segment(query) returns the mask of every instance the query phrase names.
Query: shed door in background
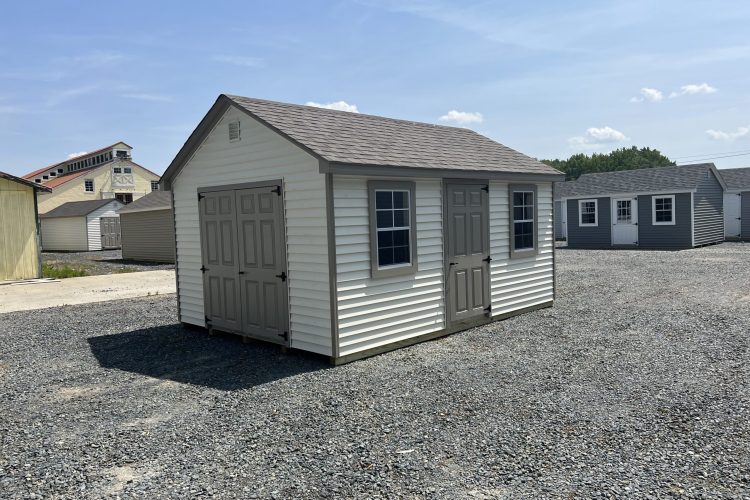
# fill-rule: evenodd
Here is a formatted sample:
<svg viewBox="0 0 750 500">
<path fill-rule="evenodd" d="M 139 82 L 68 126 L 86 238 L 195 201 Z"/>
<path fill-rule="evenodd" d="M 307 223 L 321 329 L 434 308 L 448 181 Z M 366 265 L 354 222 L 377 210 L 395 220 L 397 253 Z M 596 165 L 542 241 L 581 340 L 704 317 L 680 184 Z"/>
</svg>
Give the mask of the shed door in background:
<svg viewBox="0 0 750 500">
<path fill-rule="evenodd" d="M 120 221 L 119 217 L 101 217 L 100 219 L 101 241 L 102 249 L 115 249 L 121 247 L 121 236 Z"/>
<path fill-rule="evenodd" d="M 239 249 L 242 323 L 243 334 L 274 342 L 285 343 L 288 337 L 288 321 L 287 290 L 282 198 L 280 192 L 268 187 L 236 190 L 237 217 Z"/>
<path fill-rule="evenodd" d="M 447 288 L 449 320 L 458 321 L 484 315 L 489 311 L 490 302 L 489 291 L 489 225 L 488 216 L 489 210 L 487 184 L 447 183 L 446 188 L 446 235 L 447 239 L 446 264 L 448 269 Z"/>
<path fill-rule="evenodd" d="M 724 207 L 725 229 L 725 238 L 739 238 L 741 233 L 741 194 L 736 194 L 724 193 Z"/>
<path fill-rule="evenodd" d="M 199 197 L 199 204 L 202 264 L 204 288 L 204 303 L 206 319 L 209 326 L 224 330 L 237 332 L 241 331 L 241 324 L 239 270 L 235 200 L 235 190 L 203 193 Z"/>
<path fill-rule="evenodd" d="M 634 245 L 638 244 L 638 223 L 637 216 L 638 212 L 637 203 L 637 199 L 632 197 L 625 198 L 613 198 L 612 201 L 612 245 Z"/>
</svg>

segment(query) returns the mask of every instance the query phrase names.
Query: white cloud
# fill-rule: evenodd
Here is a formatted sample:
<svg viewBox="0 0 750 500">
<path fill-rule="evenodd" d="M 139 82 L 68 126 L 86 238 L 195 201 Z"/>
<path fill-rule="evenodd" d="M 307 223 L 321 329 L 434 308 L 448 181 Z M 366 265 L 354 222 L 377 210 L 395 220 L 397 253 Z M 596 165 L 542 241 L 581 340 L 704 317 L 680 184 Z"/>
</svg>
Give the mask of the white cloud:
<svg viewBox="0 0 750 500">
<path fill-rule="evenodd" d="M 736 131 L 732 132 L 717 131 L 712 129 L 706 130 L 706 134 L 711 138 L 715 140 L 721 140 L 729 142 L 733 141 L 739 138 L 750 137 L 750 126 L 745 127 L 738 127 Z"/>
<path fill-rule="evenodd" d="M 82 152 L 72 153 L 68 155 L 68 159 L 70 159 L 75 158 L 86 154 L 89 152 L 84 151 L 80 151 Z"/>
<path fill-rule="evenodd" d="M 57 62 L 68 66 L 77 67 L 82 65 L 90 67 L 99 67 L 108 66 L 121 61 L 126 58 L 125 56 L 116 52 L 99 50 L 90 53 L 67 57 L 61 57 L 56 59 Z"/>
<path fill-rule="evenodd" d="M 156 94 L 140 93 L 130 93 L 126 94 L 122 94 L 121 97 L 131 99 L 157 102 L 171 102 L 173 99 L 169 96 L 160 95 Z"/>
<path fill-rule="evenodd" d="M 629 102 L 642 102 L 646 100 L 653 102 L 658 102 L 662 101 L 664 97 L 662 92 L 659 89 L 645 87 L 640 89 L 640 96 L 631 98 Z"/>
<path fill-rule="evenodd" d="M 336 110 L 357 113 L 359 112 L 357 106 L 353 104 L 350 104 L 342 100 L 325 104 L 310 101 L 306 102 L 305 105 L 315 107 Z"/>
<path fill-rule="evenodd" d="M 47 105 L 51 106 L 55 106 L 72 99 L 89 94 L 99 89 L 99 85 L 88 85 L 79 87 L 68 89 L 53 93 L 47 100 Z"/>
<path fill-rule="evenodd" d="M 706 83 L 700 84 L 691 84 L 682 86 L 679 91 L 672 92 L 669 97 L 672 98 L 678 97 L 686 95 L 705 94 L 709 94 L 714 93 L 719 90 L 713 87 Z"/>
<path fill-rule="evenodd" d="M 583 136 L 578 136 L 572 137 L 567 141 L 572 149 L 598 149 L 611 144 L 626 142 L 631 140 L 621 132 L 608 126 L 599 128 L 595 127 L 588 128 Z"/>
<path fill-rule="evenodd" d="M 439 117 L 440 121 L 455 123 L 459 125 L 467 125 L 473 123 L 483 123 L 483 115 L 478 112 L 466 112 L 454 110 L 451 110 L 447 113 Z"/>
<path fill-rule="evenodd" d="M 247 67 L 258 67 L 262 66 L 263 62 L 260 58 L 246 56 L 228 55 L 216 55 L 212 57 L 213 61 L 231 64 L 233 65 Z"/>
</svg>

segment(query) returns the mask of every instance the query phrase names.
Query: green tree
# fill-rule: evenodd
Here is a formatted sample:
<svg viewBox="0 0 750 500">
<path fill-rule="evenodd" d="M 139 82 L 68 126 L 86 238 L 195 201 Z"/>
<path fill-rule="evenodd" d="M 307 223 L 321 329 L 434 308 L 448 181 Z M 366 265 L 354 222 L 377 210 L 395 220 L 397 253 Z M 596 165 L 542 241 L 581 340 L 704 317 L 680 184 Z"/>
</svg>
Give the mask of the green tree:
<svg viewBox="0 0 750 500">
<path fill-rule="evenodd" d="M 567 180 L 575 180 L 581 175 L 587 173 L 628 170 L 669 166 L 675 165 L 675 163 L 659 151 L 648 147 L 640 148 L 634 146 L 629 148 L 621 148 L 605 154 L 595 153 L 589 156 L 581 153 L 573 155 L 566 160 L 554 159 L 548 160 L 541 161 L 565 173 Z"/>
</svg>

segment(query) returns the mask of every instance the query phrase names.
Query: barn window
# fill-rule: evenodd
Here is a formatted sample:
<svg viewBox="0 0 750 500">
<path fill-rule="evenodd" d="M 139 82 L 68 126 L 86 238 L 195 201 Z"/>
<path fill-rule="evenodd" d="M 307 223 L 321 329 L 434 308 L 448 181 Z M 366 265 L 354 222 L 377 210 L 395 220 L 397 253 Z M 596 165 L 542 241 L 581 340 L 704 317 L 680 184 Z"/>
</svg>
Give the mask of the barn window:
<svg viewBox="0 0 750 500">
<path fill-rule="evenodd" d="M 241 139 L 240 130 L 240 122 L 238 119 L 237 121 L 229 122 L 228 125 L 229 141 L 232 142 L 238 141 Z"/>
<path fill-rule="evenodd" d="M 675 225 L 675 220 L 674 208 L 675 206 L 675 195 L 668 195 L 666 196 L 656 196 L 652 197 L 652 221 L 653 225 Z"/>
<path fill-rule="evenodd" d="M 126 150 L 116 150 L 116 157 L 119 158 L 128 158 L 128 151 Z"/>
<path fill-rule="evenodd" d="M 416 228 L 415 205 L 415 186 L 413 182 L 382 181 L 369 181 L 368 185 L 369 197 L 371 268 L 371 274 L 373 278 L 410 274 L 416 273 Z"/>
<path fill-rule="evenodd" d="M 585 227 L 598 226 L 598 200 L 594 199 L 590 200 L 579 200 L 579 227 Z"/>
<path fill-rule="evenodd" d="M 94 192 L 94 181 L 91 179 L 85 179 L 84 182 L 84 188 L 85 192 Z"/>
<path fill-rule="evenodd" d="M 537 253 L 536 203 L 537 193 L 536 186 L 532 185 L 511 185 L 509 188 L 509 201 L 511 208 L 510 241 L 510 251 L 511 257 L 522 257 Z"/>
<path fill-rule="evenodd" d="M 158 191 L 159 189 L 159 182 L 157 181 L 151 181 L 151 191 Z"/>
<path fill-rule="evenodd" d="M 113 167 L 113 173 L 118 174 L 122 173 L 122 168 L 120 167 Z"/>
<path fill-rule="evenodd" d="M 132 172 L 132 168 L 130 167 L 123 167 L 123 173 L 127 174 L 131 174 Z"/>
<path fill-rule="evenodd" d="M 58 168 L 57 171 L 57 173 L 62 174 L 64 172 L 63 168 Z"/>
</svg>

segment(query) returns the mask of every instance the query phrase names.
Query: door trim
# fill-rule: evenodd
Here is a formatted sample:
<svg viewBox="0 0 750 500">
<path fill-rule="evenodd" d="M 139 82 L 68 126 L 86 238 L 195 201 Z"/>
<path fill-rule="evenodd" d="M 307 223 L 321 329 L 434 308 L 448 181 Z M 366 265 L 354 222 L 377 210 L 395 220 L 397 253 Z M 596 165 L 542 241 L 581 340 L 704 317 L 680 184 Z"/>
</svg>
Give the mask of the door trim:
<svg viewBox="0 0 750 500">
<path fill-rule="evenodd" d="M 638 214 L 639 210 L 639 200 L 637 195 L 621 195 L 619 197 L 610 197 L 610 203 L 611 227 L 610 231 L 611 241 L 611 246 L 630 247 L 638 246 L 640 239 L 640 227 Z M 632 224 L 635 228 L 636 238 L 636 242 L 633 244 L 621 243 L 615 243 L 615 232 L 617 213 L 617 201 L 621 201 L 624 200 L 631 200 L 631 220 Z"/>
<path fill-rule="evenodd" d="M 282 179 L 276 179 L 272 180 L 250 182 L 235 184 L 222 185 L 203 187 L 197 187 L 197 194 L 208 192 L 238 190 L 262 187 L 271 187 L 280 186 L 283 194 L 284 188 Z"/>
<path fill-rule="evenodd" d="M 443 206 L 442 217 L 443 261 L 444 266 L 443 271 L 443 300 L 445 308 L 445 322 L 447 330 L 460 323 L 467 321 L 467 319 L 455 319 L 451 312 L 449 290 L 450 266 L 448 234 L 448 189 L 451 184 L 475 185 L 484 184 L 488 187 L 487 204 L 485 208 L 485 215 L 484 232 L 487 239 L 487 253 L 490 253 L 489 211 L 490 201 L 489 199 L 490 193 L 489 189 L 490 183 L 488 179 L 472 179 L 450 178 L 441 179 L 442 202 Z M 491 306 L 491 298 L 490 294 L 491 286 L 491 264 L 487 262 L 487 273 L 488 279 L 485 287 L 487 306 Z M 491 318 L 491 310 L 484 315 Z"/>
</svg>

